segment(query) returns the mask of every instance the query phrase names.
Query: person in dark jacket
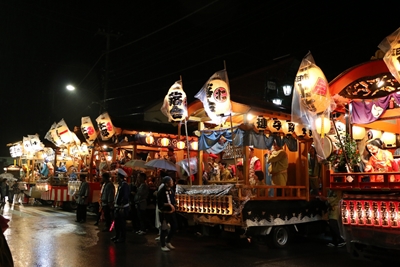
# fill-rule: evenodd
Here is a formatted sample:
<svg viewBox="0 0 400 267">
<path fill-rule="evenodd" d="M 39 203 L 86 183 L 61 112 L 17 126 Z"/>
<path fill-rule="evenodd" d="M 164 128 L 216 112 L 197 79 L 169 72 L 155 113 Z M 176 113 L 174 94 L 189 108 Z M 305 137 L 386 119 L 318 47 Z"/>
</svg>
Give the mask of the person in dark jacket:
<svg viewBox="0 0 400 267">
<path fill-rule="evenodd" d="M 115 211 L 114 215 L 115 221 L 115 236 L 110 239 L 115 243 L 121 243 L 125 242 L 126 238 L 126 220 L 129 215 L 129 207 L 130 189 L 125 179 L 125 176 L 119 172 L 118 172 L 117 176 L 119 185 L 115 198 L 114 205 Z"/>
<path fill-rule="evenodd" d="M 102 175 L 103 187 L 101 194 L 100 201 L 101 199 L 101 208 L 104 215 L 105 223 L 105 227 L 102 232 L 106 232 L 110 231 L 110 229 L 112 221 L 111 216 L 112 218 L 111 213 L 114 207 L 113 208 L 115 193 L 115 188 L 113 184 L 110 180 L 110 174 L 108 173 L 103 173 Z"/>
<path fill-rule="evenodd" d="M 146 216 L 147 200 L 149 192 L 149 188 L 145 181 L 147 177 L 145 173 L 139 173 L 138 176 L 137 183 L 136 181 L 137 187 L 137 191 L 134 197 L 134 201 L 139 221 L 140 229 L 137 233 L 137 234 L 142 235 L 146 234 L 146 230 L 147 218 Z"/>
<path fill-rule="evenodd" d="M 77 193 L 76 192 L 77 204 L 76 222 L 82 223 L 86 222 L 86 217 L 88 200 L 89 192 L 89 185 L 86 180 L 86 175 L 82 174 L 80 174 L 80 179 L 81 183 Z"/>
<path fill-rule="evenodd" d="M 164 186 L 158 191 L 157 196 L 157 206 L 159 211 L 159 215 L 161 226 L 161 234 L 160 236 L 161 250 L 166 252 L 176 248 L 171 244 L 171 240 L 176 232 L 177 226 L 177 222 L 175 212 L 175 194 L 173 188 L 174 183 L 172 178 L 166 175 L 163 179 Z M 168 224 L 171 227 L 168 231 Z"/>
</svg>

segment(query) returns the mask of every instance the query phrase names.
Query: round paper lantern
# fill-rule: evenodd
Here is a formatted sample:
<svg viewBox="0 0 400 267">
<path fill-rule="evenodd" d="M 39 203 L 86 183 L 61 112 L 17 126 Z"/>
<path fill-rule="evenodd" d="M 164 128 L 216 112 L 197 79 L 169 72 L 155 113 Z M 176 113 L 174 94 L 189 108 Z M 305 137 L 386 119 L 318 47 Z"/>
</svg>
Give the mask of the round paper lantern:
<svg viewBox="0 0 400 267">
<path fill-rule="evenodd" d="M 198 150 L 198 142 L 196 141 L 192 142 L 191 142 L 190 146 L 192 150 Z"/>
<path fill-rule="evenodd" d="M 93 143 L 96 139 L 97 135 L 97 133 L 91 120 L 90 117 L 82 117 L 81 120 L 81 131 L 86 140 L 89 144 Z"/>
<path fill-rule="evenodd" d="M 180 149 L 184 149 L 185 147 L 185 142 L 181 141 L 178 141 L 177 144 L 177 148 Z"/>
<path fill-rule="evenodd" d="M 330 95 L 327 81 L 323 73 L 320 68 L 313 64 L 310 64 L 309 66 L 299 69 L 295 79 L 295 87 L 299 96 L 302 105 L 309 111 L 315 113 L 321 113 L 325 111 L 330 105 Z"/>
<path fill-rule="evenodd" d="M 378 130 L 372 129 L 371 128 L 368 132 L 368 139 L 372 139 L 381 138 L 382 134 L 382 132 Z"/>
<path fill-rule="evenodd" d="M 396 135 L 394 133 L 388 132 L 384 132 L 382 135 L 381 139 L 385 144 L 386 147 L 396 147 Z"/>
<path fill-rule="evenodd" d="M 287 135 L 292 135 L 290 134 L 295 133 L 295 124 L 292 122 L 288 120 L 284 121 L 282 121 L 282 129 L 283 133 Z"/>
<path fill-rule="evenodd" d="M 300 137 L 304 137 L 307 133 L 307 127 L 302 124 L 296 123 L 294 127 L 294 131 L 296 135 Z"/>
<path fill-rule="evenodd" d="M 102 114 L 96 119 L 102 140 L 108 140 L 115 134 L 115 130 L 110 118 L 107 112 L 106 112 Z"/>
<path fill-rule="evenodd" d="M 164 114 L 168 117 L 169 121 L 180 121 L 184 120 L 187 116 L 187 100 L 186 93 L 183 91 L 182 86 L 180 80 L 170 87 L 170 88 L 167 94 L 164 99 L 164 102 L 162 110 Z"/>
<path fill-rule="evenodd" d="M 279 120 L 275 118 L 274 119 L 268 120 L 267 126 L 271 133 L 276 133 L 280 131 L 281 131 L 282 127 L 282 122 Z"/>
<path fill-rule="evenodd" d="M 352 125 L 352 131 L 353 139 L 358 140 L 362 140 L 365 136 L 366 132 L 364 127 L 362 127 L 354 125 L 353 127 Z"/>
<path fill-rule="evenodd" d="M 229 88 L 226 82 L 220 79 L 212 79 L 207 85 L 207 94 L 208 92 L 207 100 L 209 104 L 209 110 L 213 113 L 217 115 L 224 114 L 225 112 L 229 112 L 231 107 L 230 99 L 230 95 Z"/>
<path fill-rule="evenodd" d="M 170 144 L 170 140 L 167 138 L 162 138 L 161 141 L 161 145 L 164 146 L 168 146 Z"/>
<path fill-rule="evenodd" d="M 330 131 L 331 125 L 331 123 L 329 119 L 325 117 L 321 116 L 315 120 L 315 128 L 317 133 L 322 135 L 326 134 Z"/>
<path fill-rule="evenodd" d="M 257 117 L 256 128 L 256 129 L 260 131 L 264 131 L 267 127 L 267 120 L 261 115 Z"/>
<path fill-rule="evenodd" d="M 154 137 L 150 135 L 146 137 L 145 140 L 146 144 L 149 144 L 150 145 L 154 143 Z"/>
</svg>

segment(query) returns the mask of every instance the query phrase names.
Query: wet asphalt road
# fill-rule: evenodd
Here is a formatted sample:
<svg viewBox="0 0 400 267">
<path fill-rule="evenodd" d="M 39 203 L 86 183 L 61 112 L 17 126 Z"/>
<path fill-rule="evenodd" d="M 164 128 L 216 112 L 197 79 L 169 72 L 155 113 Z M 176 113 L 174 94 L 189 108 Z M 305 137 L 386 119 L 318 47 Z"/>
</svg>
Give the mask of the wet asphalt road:
<svg viewBox="0 0 400 267">
<path fill-rule="evenodd" d="M 126 244 L 114 244 L 110 240 L 114 233 L 101 232 L 101 228 L 94 226 L 95 215 L 88 214 L 88 223 L 80 224 L 75 222 L 75 214 L 47 206 L 33 206 L 27 205 L 11 206 L 7 203 L 2 211 L 4 216 L 10 219 L 9 228 L 5 233 L 9 245 L 12 252 L 16 267 L 71 267 L 102 266 L 113 267 L 136 266 L 145 267 L 172 266 L 176 267 L 233 266 L 283 266 L 287 267 L 302 266 L 315 267 L 346 266 L 381 266 L 373 262 L 367 262 L 351 259 L 345 248 L 330 248 L 325 245 L 326 241 L 320 238 L 296 238 L 287 249 L 271 249 L 261 240 L 253 240 L 250 244 L 245 240 L 233 239 L 225 235 L 200 236 L 196 234 L 198 229 L 190 228 L 180 231 L 172 242 L 176 250 L 169 252 L 162 252 L 155 239 L 157 231 L 153 230 L 144 236 L 140 236 L 135 233 L 130 225 Z"/>
</svg>

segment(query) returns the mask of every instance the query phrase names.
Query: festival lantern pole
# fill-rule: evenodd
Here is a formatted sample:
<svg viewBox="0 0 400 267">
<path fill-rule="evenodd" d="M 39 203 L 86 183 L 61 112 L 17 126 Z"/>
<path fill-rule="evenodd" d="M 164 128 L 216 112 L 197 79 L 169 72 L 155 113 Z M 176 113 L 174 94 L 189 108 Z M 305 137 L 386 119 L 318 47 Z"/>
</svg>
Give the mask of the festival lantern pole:
<svg viewBox="0 0 400 267">
<path fill-rule="evenodd" d="M 184 120 L 185 125 L 187 153 L 188 166 L 189 184 L 192 185 L 191 177 L 189 141 L 187 127 L 187 115 L 188 117 L 187 108 L 187 101 L 186 94 L 183 90 L 182 85 L 182 79 L 180 76 L 180 80 L 174 83 L 170 88 L 167 94 L 164 99 L 164 102 L 161 108 L 162 113 L 167 117 L 169 121 L 174 121 L 181 122 Z"/>
</svg>

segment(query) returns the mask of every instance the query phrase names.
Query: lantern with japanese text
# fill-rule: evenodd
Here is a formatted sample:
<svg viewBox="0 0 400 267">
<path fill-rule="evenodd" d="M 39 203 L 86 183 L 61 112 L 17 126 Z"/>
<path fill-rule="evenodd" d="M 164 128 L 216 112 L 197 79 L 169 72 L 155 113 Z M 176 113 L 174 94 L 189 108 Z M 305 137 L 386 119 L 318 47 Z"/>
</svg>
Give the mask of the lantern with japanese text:
<svg viewBox="0 0 400 267">
<path fill-rule="evenodd" d="M 282 129 L 282 122 L 279 120 L 275 118 L 268 120 L 267 124 L 268 128 L 269 129 L 271 133 L 277 133 L 281 131 Z"/>
<path fill-rule="evenodd" d="M 36 152 L 42 150 L 41 142 L 38 135 L 28 135 L 29 140 L 30 138 L 31 148 L 32 152 Z"/>
<path fill-rule="evenodd" d="M 294 123 L 290 121 L 286 120 L 287 121 L 283 121 L 282 125 L 282 129 L 283 133 L 287 135 L 291 135 L 291 134 L 295 133 L 295 123 Z"/>
<path fill-rule="evenodd" d="M 294 130 L 295 134 L 299 137 L 303 137 L 307 135 L 307 127 L 302 124 L 298 123 L 296 123 L 294 127 L 295 127 Z"/>
<path fill-rule="evenodd" d="M 264 131 L 267 127 L 267 120 L 261 115 L 257 117 L 256 128 L 256 129 L 260 131 Z"/>
<path fill-rule="evenodd" d="M 96 119 L 96 120 L 100 133 L 102 140 L 108 140 L 115 134 L 115 130 L 108 113 L 106 112 L 102 114 Z"/>
<path fill-rule="evenodd" d="M 10 147 L 10 149 L 9 149 L 11 157 L 14 158 L 22 156 L 22 150 L 23 150 L 20 143 L 17 143 Z"/>
<path fill-rule="evenodd" d="M 321 113 L 327 110 L 330 105 L 330 95 L 327 81 L 324 74 L 319 67 L 309 60 L 311 59 L 304 58 L 299 69 L 295 79 L 295 87 L 298 94 L 301 105 L 304 107 L 310 112 L 317 114 Z"/>
<path fill-rule="evenodd" d="M 60 138 L 57 134 L 56 129 L 56 123 L 53 123 L 51 127 L 47 133 L 46 132 L 45 139 L 51 142 L 56 146 L 58 147 L 63 145 L 63 144 Z"/>
<path fill-rule="evenodd" d="M 169 121 L 180 121 L 184 120 L 187 116 L 187 100 L 186 93 L 183 91 L 181 81 L 176 81 L 170 88 L 166 96 L 165 96 L 163 105 L 161 110 L 165 116 L 167 116 Z"/>
<path fill-rule="evenodd" d="M 92 144 L 95 140 L 97 136 L 97 133 L 91 120 L 90 117 L 86 116 L 88 117 L 82 117 L 81 120 L 81 131 L 85 139 L 88 144 Z"/>
<path fill-rule="evenodd" d="M 228 78 L 226 70 L 222 70 L 215 73 L 195 96 L 198 99 L 203 103 L 204 109 L 209 117 L 213 123 L 220 124 L 224 122 L 231 111 L 230 91 L 228 82 Z"/>
<path fill-rule="evenodd" d="M 64 145 L 70 144 L 73 140 L 71 133 L 67 125 L 64 120 L 63 118 L 61 121 L 57 123 L 56 128 L 56 132 L 58 136 L 61 140 Z"/>
</svg>

